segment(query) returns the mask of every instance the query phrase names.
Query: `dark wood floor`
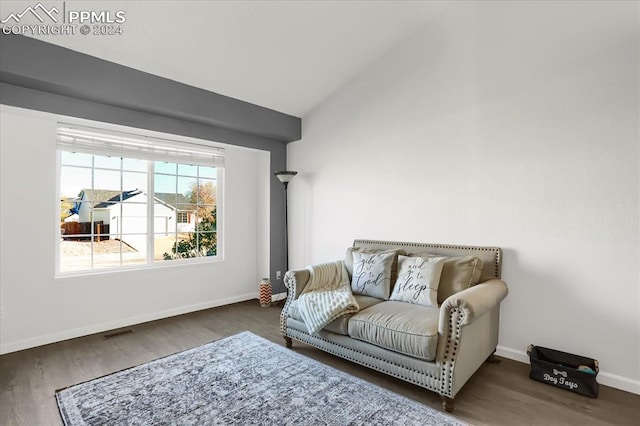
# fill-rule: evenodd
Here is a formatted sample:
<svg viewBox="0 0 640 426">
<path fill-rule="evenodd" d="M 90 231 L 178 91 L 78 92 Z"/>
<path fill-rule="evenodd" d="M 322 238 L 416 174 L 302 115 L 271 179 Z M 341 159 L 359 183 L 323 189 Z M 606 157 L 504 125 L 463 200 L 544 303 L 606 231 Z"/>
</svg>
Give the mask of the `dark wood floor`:
<svg viewBox="0 0 640 426">
<path fill-rule="evenodd" d="M 61 424 L 54 396 L 55 390 L 98 377 L 243 331 L 248 330 L 280 344 L 284 342 L 278 331 L 279 307 L 261 308 L 256 300 L 240 303 L 133 326 L 133 332 L 107 338 L 102 333 L 0 356 L 0 426 L 21 425 L 32 426 Z M 476 425 L 638 425 L 640 417 L 640 396 L 601 386 L 599 399 L 590 399 L 528 379 L 528 365 L 500 358 L 500 364 L 484 364 L 458 395 L 453 416 Z M 441 410 L 438 395 L 324 353 L 301 343 L 294 342 L 293 350 L 432 407 Z"/>
</svg>

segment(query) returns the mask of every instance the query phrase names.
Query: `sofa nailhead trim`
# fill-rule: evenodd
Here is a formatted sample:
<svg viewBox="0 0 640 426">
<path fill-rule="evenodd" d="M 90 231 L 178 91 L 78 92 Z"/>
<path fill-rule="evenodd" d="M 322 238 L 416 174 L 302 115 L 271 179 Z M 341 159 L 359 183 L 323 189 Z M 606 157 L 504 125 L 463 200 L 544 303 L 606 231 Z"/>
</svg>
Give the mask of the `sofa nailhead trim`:
<svg viewBox="0 0 640 426">
<path fill-rule="evenodd" d="M 358 240 L 354 241 L 354 247 L 356 247 L 360 244 L 367 244 L 374 245 L 389 246 L 389 248 L 393 248 L 393 246 L 399 246 L 421 248 L 433 248 L 438 249 L 438 248 L 450 250 L 480 251 L 493 252 L 495 260 L 494 263 L 494 276 L 499 279 L 501 278 L 500 270 L 501 260 L 501 253 L 500 249 L 496 248 L 485 247 L 463 246 L 444 244 L 407 243 L 403 242 L 393 242 L 373 240 Z"/>
<path fill-rule="evenodd" d="M 307 337 L 311 339 L 303 339 L 293 333 L 286 336 L 310 345 L 339 357 L 346 359 L 355 363 L 360 364 L 372 369 L 415 384 L 432 391 L 438 391 L 437 378 L 428 373 L 422 372 L 417 372 L 426 379 L 436 382 L 435 386 L 430 384 L 425 381 L 416 380 L 407 376 L 398 374 L 382 367 L 347 355 L 341 354 L 333 350 L 322 347 L 312 341 L 314 339 L 326 342 L 354 353 L 359 354 L 365 357 L 377 359 L 384 364 L 389 364 L 400 368 L 411 373 L 416 373 L 416 371 L 399 364 L 390 362 L 381 358 L 377 358 L 333 342 L 329 342 L 321 337 L 309 335 L 295 330 L 291 330 L 298 333 L 302 336 Z"/>
<path fill-rule="evenodd" d="M 444 353 L 441 374 L 442 378 L 439 392 L 442 395 L 452 397 L 453 381 L 453 372 L 455 368 L 455 359 L 458 349 L 461 332 L 461 325 L 464 320 L 465 314 L 463 311 L 458 308 L 452 308 L 449 313 L 448 329 L 446 345 Z"/>
</svg>

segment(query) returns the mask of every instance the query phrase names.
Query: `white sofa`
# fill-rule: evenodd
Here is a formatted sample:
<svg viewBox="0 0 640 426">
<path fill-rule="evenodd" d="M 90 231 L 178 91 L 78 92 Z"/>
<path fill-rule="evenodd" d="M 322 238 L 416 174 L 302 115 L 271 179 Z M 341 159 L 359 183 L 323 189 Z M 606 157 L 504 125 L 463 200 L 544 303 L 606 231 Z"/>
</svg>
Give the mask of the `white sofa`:
<svg viewBox="0 0 640 426">
<path fill-rule="evenodd" d="M 458 260 L 478 259 L 480 271 L 474 271 L 476 283 L 463 281 L 460 288 L 444 287 L 444 271 L 438 291 L 439 302 L 437 308 L 359 295 L 355 296 L 360 308 L 359 312 L 344 315 L 334 320 L 317 333 L 310 334 L 301 317 L 298 307 L 298 299 L 310 277 L 309 269 L 288 271 L 285 277 L 288 296 L 281 314 L 281 331 L 289 348 L 292 344 L 292 338 L 338 356 L 436 392 L 441 396 L 444 410 L 452 412 L 456 395 L 471 376 L 495 351 L 497 345 L 501 302 L 507 295 L 507 286 L 501 279 L 501 248 L 362 240 L 356 240 L 353 245 L 354 249 L 369 252 L 395 250 L 408 256 L 425 254 L 449 257 L 453 269 Z M 349 249 L 345 263 L 349 263 L 351 253 Z M 449 274 L 457 272 L 451 269 Z"/>
</svg>

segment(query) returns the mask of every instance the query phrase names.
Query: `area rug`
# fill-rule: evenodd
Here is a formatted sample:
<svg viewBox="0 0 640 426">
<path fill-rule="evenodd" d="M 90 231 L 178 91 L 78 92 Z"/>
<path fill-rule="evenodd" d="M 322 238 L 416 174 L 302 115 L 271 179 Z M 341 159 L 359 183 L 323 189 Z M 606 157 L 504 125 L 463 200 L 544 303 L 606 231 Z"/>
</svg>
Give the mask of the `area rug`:
<svg viewBox="0 0 640 426">
<path fill-rule="evenodd" d="M 401 425 L 465 425 L 453 417 L 330 367 L 248 332 L 239 334 L 55 392 L 62 420 L 66 426 L 92 425 Z"/>
</svg>

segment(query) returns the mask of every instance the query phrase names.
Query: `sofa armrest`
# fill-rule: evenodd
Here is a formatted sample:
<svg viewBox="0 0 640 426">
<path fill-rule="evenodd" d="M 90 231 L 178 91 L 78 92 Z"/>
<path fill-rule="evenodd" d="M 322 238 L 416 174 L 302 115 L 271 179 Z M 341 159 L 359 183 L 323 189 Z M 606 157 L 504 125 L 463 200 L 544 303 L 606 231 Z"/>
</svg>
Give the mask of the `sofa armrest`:
<svg viewBox="0 0 640 426">
<path fill-rule="evenodd" d="M 442 336 L 446 334 L 451 310 L 457 308 L 461 311 L 462 315 L 460 326 L 464 326 L 470 324 L 475 320 L 498 305 L 507 296 L 508 292 L 507 286 L 502 280 L 496 279 L 491 279 L 450 296 L 442 304 L 440 308 L 439 328 L 439 332 Z"/>
<path fill-rule="evenodd" d="M 285 303 L 280 315 L 280 332 L 284 335 L 287 342 L 287 347 L 290 347 L 291 341 L 287 336 L 287 320 L 289 307 L 292 302 L 297 299 L 308 282 L 310 277 L 310 271 L 307 269 L 302 269 L 300 270 L 290 270 L 285 273 L 284 280 L 284 286 L 288 289 Z"/>
<path fill-rule="evenodd" d="M 284 277 L 284 284 L 288 291 L 288 299 L 291 301 L 297 299 L 308 282 L 310 277 L 310 271 L 307 269 L 301 269 L 299 270 L 293 270 L 287 271 Z"/>
<path fill-rule="evenodd" d="M 280 333 L 287 336 L 287 318 L 289 306 L 291 303 L 299 297 L 309 282 L 311 275 L 310 269 L 306 268 L 307 269 L 290 270 L 285 273 L 284 280 L 284 284 L 288 290 L 288 295 L 280 315 Z M 290 337 L 287 344 L 290 345 Z"/>
<path fill-rule="evenodd" d="M 288 290 L 288 300 L 292 301 L 298 298 L 302 293 L 304 289 L 308 283 L 310 278 L 310 271 L 308 267 L 304 269 L 294 270 L 287 271 L 284 277 L 284 282 L 285 286 Z M 335 264 L 335 261 L 315 265 L 313 266 L 331 265 Z M 339 262 L 344 263 L 342 260 Z"/>
</svg>

